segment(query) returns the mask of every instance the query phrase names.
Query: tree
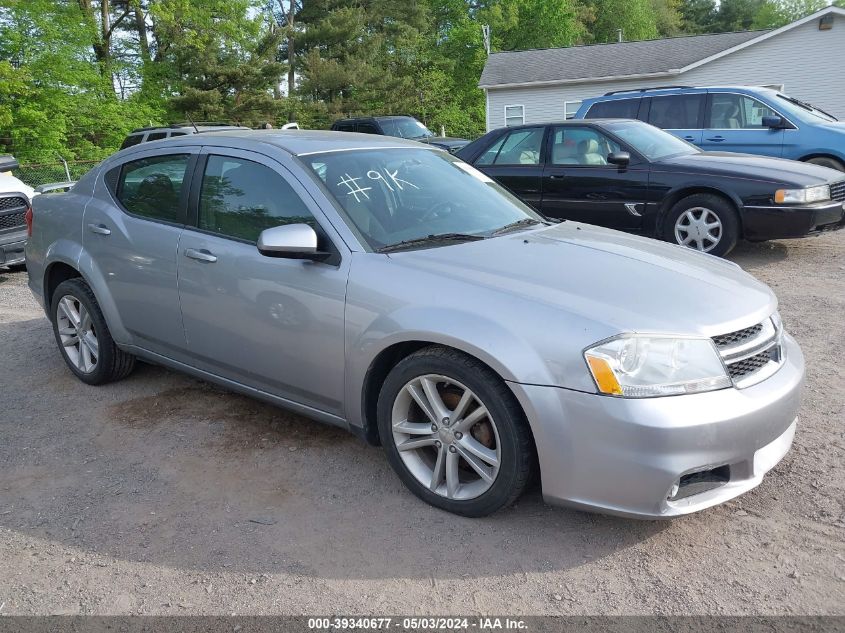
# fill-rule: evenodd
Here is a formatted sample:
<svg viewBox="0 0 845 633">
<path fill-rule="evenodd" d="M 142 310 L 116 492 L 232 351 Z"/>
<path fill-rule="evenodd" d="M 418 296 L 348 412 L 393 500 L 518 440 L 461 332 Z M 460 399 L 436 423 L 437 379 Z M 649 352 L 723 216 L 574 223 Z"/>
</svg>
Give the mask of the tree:
<svg viewBox="0 0 845 633">
<path fill-rule="evenodd" d="M 690 34 L 711 33 L 715 30 L 716 15 L 718 10 L 717 5 L 715 0 L 683 0 L 679 8 L 681 16 L 681 23 L 683 31 Z"/>
<path fill-rule="evenodd" d="M 276 119 L 278 104 L 274 101 L 273 90 L 280 82 L 285 70 L 285 66 L 276 60 L 284 33 L 271 28 L 260 11 L 260 3 L 256 0 L 207 0 L 201 4 L 185 0 L 158 0 L 149 6 L 155 52 L 153 58 L 156 63 L 146 73 L 144 81 L 153 84 L 156 91 L 166 95 L 168 108 L 174 117 L 189 117 L 200 120 L 222 120 L 253 124 Z"/>
<path fill-rule="evenodd" d="M 619 29 L 622 29 L 622 39 L 629 41 L 652 39 L 658 37 L 657 18 L 652 0 L 590 0 L 589 4 L 592 8 L 596 19 L 591 25 L 592 37 L 594 42 L 616 42 L 619 36 Z"/>
<path fill-rule="evenodd" d="M 826 0 L 767 0 L 760 8 L 754 17 L 752 27 L 756 29 L 762 29 L 777 28 L 806 16 L 823 8 L 830 3 Z"/>
</svg>

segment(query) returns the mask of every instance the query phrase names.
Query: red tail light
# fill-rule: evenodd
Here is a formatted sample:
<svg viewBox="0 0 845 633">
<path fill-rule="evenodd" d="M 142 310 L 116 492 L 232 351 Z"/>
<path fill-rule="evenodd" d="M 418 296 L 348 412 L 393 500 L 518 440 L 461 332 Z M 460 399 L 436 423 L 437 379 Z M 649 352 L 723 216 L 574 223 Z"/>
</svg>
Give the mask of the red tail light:
<svg viewBox="0 0 845 633">
<path fill-rule="evenodd" d="M 33 225 L 33 212 L 31 204 L 27 208 L 25 215 L 25 220 L 27 228 L 27 233 L 28 237 L 32 237 Z"/>
</svg>

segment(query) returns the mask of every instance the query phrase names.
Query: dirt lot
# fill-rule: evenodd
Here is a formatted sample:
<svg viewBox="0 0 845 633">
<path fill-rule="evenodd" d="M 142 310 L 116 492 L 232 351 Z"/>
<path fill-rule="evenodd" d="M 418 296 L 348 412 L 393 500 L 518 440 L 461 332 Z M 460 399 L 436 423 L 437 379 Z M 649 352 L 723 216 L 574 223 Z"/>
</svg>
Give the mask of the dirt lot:
<svg viewBox="0 0 845 633">
<path fill-rule="evenodd" d="M 83 386 L 64 367 L 45 318 L 31 298 L 22 273 L 0 272 L 0 614 L 313 614 L 318 613 L 497 614 L 845 614 L 845 371 L 845 231 L 820 238 L 741 246 L 731 258 L 775 289 L 786 325 L 801 343 L 808 361 L 808 384 L 794 449 L 757 490 L 723 506 L 671 522 L 639 522 L 547 507 L 535 490 L 511 509 L 482 520 L 463 519 L 426 506 L 405 491 L 379 451 L 339 431 L 159 368 L 143 365 L 127 381 L 101 388 Z"/>
</svg>

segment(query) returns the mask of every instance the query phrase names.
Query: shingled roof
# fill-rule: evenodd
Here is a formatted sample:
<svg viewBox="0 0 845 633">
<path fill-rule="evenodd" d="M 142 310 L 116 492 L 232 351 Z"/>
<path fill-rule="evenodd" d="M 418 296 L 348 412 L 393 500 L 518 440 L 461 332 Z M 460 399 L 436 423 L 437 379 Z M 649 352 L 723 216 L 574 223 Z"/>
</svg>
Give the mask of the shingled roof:
<svg viewBox="0 0 845 633">
<path fill-rule="evenodd" d="M 485 88 L 517 84 L 548 83 L 563 83 L 603 79 L 672 74 L 690 65 L 759 37 L 770 31 L 761 30 L 728 33 L 686 36 L 664 39 L 544 49 L 493 53 L 489 56 L 480 79 L 479 86 Z"/>
</svg>

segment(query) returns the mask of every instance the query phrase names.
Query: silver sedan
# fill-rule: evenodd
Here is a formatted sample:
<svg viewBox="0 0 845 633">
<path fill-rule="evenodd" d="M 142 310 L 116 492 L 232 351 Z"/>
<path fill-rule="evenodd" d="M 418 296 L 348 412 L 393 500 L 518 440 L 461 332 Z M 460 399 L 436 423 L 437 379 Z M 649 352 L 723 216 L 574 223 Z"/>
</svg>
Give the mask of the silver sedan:
<svg viewBox="0 0 845 633">
<path fill-rule="evenodd" d="M 472 167 L 440 150 L 393 138 L 334 133 L 237 130 L 151 142 L 119 152 L 90 172 L 69 192 L 35 199 L 26 254 L 31 288 L 52 322 L 58 347 L 70 370 L 84 383 L 102 384 L 129 376 L 137 358 L 164 365 L 346 429 L 383 448 L 390 463 L 411 492 L 434 506 L 468 516 L 484 516 L 516 500 L 537 472 L 547 501 L 636 517 L 672 517 L 715 505 L 753 488 L 791 447 L 804 372 L 803 354 L 781 324 L 773 292 L 733 264 L 683 248 L 580 223 L 547 221 Z"/>
</svg>

